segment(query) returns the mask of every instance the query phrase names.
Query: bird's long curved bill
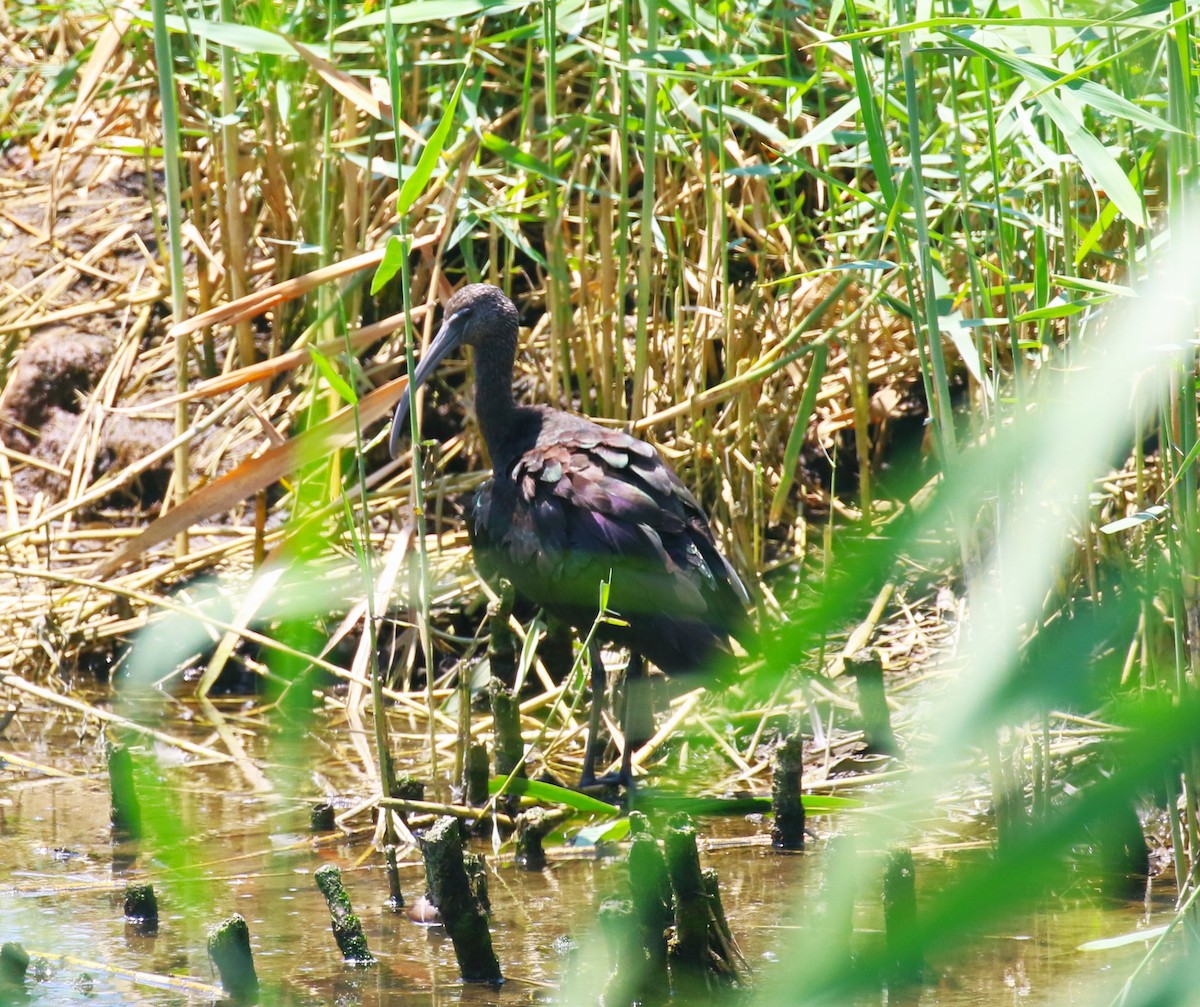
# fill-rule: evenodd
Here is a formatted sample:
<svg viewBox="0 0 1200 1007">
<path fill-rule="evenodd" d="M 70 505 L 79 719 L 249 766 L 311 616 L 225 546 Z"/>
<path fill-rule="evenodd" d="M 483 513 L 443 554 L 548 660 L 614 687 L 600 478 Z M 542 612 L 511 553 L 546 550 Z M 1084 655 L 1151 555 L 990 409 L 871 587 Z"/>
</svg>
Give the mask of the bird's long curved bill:
<svg viewBox="0 0 1200 1007">
<path fill-rule="evenodd" d="M 389 441 L 389 451 L 392 458 L 397 457 L 404 434 L 408 431 L 408 414 L 412 397 L 425 382 L 440 363 L 458 347 L 462 334 L 461 326 L 455 324 L 451 317 L 445 321 L 426 352 L 418 363 L 415 370 L 398 404 L 392 423 Z"/>
</svg>

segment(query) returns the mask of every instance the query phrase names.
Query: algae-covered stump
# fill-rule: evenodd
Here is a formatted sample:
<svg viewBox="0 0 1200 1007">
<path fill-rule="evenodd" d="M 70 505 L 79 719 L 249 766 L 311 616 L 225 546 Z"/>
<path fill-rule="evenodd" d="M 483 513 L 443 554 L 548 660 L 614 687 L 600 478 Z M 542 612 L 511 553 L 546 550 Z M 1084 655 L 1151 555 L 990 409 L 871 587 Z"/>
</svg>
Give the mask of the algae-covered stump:
<svg viewBox="0 0 1200 1007">
<path fill-rule="evenodd" d="M 467 750 L 467 756 L 464 761 L 462 785 L 464 801 L 469 807 L 481 807 L 487 803 L 488 799 L 489 758 L 486 746 L 481 743 L 472 743 Z"/>
<path fill-rule="evenodd" d="M 519 703 L 509 688 L 498 677 L 493 677 L 488 683 L 488 694 L 494 719 L 495 743 L 495 768 L 498 776 L 507 777 L 517 766 L 521 766 L 520 777 L 526 776 L 523 764 L 524 746 L 521 732 Z"/>
<path fill-rule="evenodd" d="M 882 663 L 877 655 L 865 650 L 848 657 L 845 663 L 846 672 L 856 679 L 860 713 L 866 749 L 870 754 L 893 755 L 897 750 L 896 740 L 892 729 L 884 685 Z"/>
<path fill-rule="evenodd" d="M 131 884 L 126 887 L 124 899 L 124 915 L 127 921 L 135 925 L 144 935 L 156 932 L 159 918 L 157 901 L 152 884 L 142 884 Z"/>
<path fill-rule="evenodd" d="M 30 961 L 30 957 L 21 944 L 13 942 L 6 942 L 0 949 L 0 991 L 6 987 L 23 986 Z"/>
<path fill-rule="evenodd" d="M 235 914 L 210 930 L 207 942 L 208 953 L 216 967 L 223 987 L 235 1003 L 250 1003 L 256 1000 L 259 986 L 250 946 L 248 927 L 242 915 Z"/>
<path fill-rule="evenodd" d="M 398 854 L 397 847 L 393 844 L 387 844 L 384 849 L 386 868 L 386 874 L 389 886 L 389 897 L 386 903 L 387 907 L 393 911 L 397 911 L 405 906 L 405 902 L 402 892 L 399 875 Z"/>
<path fill-rule="evenodd" d="M 859 867 L 857 841 L 851 833 L 833 836 L 826 845 L 823 860 L 823 872 L 815 902 L 807 915 L 806 928 L 809 940 L 819 941 L 824 951 L 821 959 L 824 968 L 832 973 L 842 973 L 851 969 L 853 961 L 852 940 L 854 929 L 854 909 Z"/>
<path fill-rule="evenodd" d="M 327 801 L 322 801 L 313 805 L 310 810 L 310 831 L 316 833 L 329 832 L 334 830 L 336 826 L 336 816 L 333 804 Z"/>
<path fill-rule="evenodd" d="M 684 995 L 707 986 L 709 905 L 702 878 L 694 826 L 684 815 L 671 821 L 664 839 L 664 849 L 668 872 L 674 896 L 674 933 L 668 947 L 668 958 L 676 992 Z"/>
<path fill-rule="evenodd" d="M 515 683 L 517 666 L 516 659 L 516 647 L 509 621 L 512 614 L 515 592 L 511 583 L 502 579 L 498 587 L 497 598 L 488 604 L 487 617 L 489 629 L 488 662 L 491 676 L 510 686 Z"/>
<path fill-rule="evenodd" d="M 803 758 L 803 737 L 798 729 L 793 729 L 782 741 L 775 751 L 775 764 L 772 783 L 772 799 L 774 818 L 772 829 L 772 844 L 775 848 L 785 850 L 804 850 L 805 814 L 801 793 Z"/>
<path fill-rule="evenodd" d="M 134 780 L 133 758 L 125 745 L 109 745 L 107 754 L 111 802 L 110 818 L 114 840 L 119 841 L 140 839 L 142 832 L 141 811 Z"/>
<path fill-rule="evenodd" d="M 918 932 L 915 884 L 915 869 L 911 849 L 897 846 L 888 850 L 883 883 L 883 908 L 889 964 L 889 981 L 902 984 L 920 982 L 925 970 L 923 953 L 917 937 Z"/>
<path fill-rule="evenodd" d="M 706 878 L 700 866 L 696 831 L 688 815 L 677 815 L 670 820 L 664 840 L 664 851 L 668 875 L 674 895 L 674 931 L 667 948 L 673 991 L 684 998 L 712 988 L 713 984 L 732 984 L 738 980 L 732 936 L 728 930 L 716 891 L 717 885 L 715 873 Z"/>
<path fill-rule="evenodd" d="M 632 835 L 627 864 L 629 876 L 631 896 L 642 941 L 648 956 L 651 972 L 660 974 L 665 981 L 668 931 L 673 922 L 672 897 L 665 859 L 656 839 L 650 831 L 646 817 L 639 812 L 632 812 L 630 818 Z"/>
<path fill-rule="evenodd" d="M 345 960 L 352 963 L 366 965 L 374 964 L 375 960 L 369 951 L 360 918 L 353 912 L 349 896 L 342 882 L 340 871 L 335 865 L 328 864 L 315 871 L 314 879 L 329 908 L 332 928 L 337 944 Z"/>
<path fill-rule="evenodd" d="M 464 859 L 461 833 L 456 819 L 444 815 L 420 839 L 430 897 L 439 910 L 443 923 L 451 938 L 462 977 L 465 981 L 497 984 L 503 981 L 499 963 L 493 948 L 489 929 L 487 912 L 471 882 Z"/>
<path fill-rule="evenodd" d="M 518 865 L 530 871 L 540 871 L 546 866 L 546 857 L 542 842 L 546 835 L 550 834 L 569 817 L 567 812 L 536 807 L 531 807 L 516 817 L 516 830 L 517 848 L 515 858 Z"/>
<path fill-rule="evenodd" d="M 424 781 L 410 773 L 406 772 L 396 775 L 389 796 L 399 800 L 422 801 L 425 796 L 425 785 Z"/>
</svg>

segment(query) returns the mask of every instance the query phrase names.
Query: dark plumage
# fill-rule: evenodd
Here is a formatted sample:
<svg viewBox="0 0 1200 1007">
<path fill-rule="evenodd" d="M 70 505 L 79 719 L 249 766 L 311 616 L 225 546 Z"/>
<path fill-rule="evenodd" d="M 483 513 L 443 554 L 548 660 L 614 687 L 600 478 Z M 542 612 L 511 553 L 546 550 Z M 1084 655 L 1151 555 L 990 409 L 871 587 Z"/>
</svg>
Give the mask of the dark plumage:
<svg viewBox="0 0 1200 1007">
<path fill-rule="evenodd" d="M 393 420 L 390 445 L 394 457 L 403 434 L 411 394 L 461 342 L 473 346 L 476 354 L 476 412 L 491 458 L 494 476 L 479 492 L 469 526 L 475 561 L 485 579 L 507 578 L 523 596 L 578 628 L 588 629 L 597 615 L 600 581 L 611 577 L 609 607 L 628 625 L 605 627 L 606 638 L 631 650 L 630 678 L 639 676 L 643 656 L 668 673 L 704 670 L 729 654 L 729 639 L 744 623 L 749 598 L 737 575 L 718 549 L 701 506 L 653 447 L 629 435 L 547 406 L 516 406 L 512 396 L 512 373 L 517 345 L 518 316 L 514 305 L 497 287 L 475 283 L 458 291 L 447 304 L 441 330 L 420 362 Z M 584 782 L 593 778 L 603 673 L 593 652 L 593 706 Z M 628 782 L 632 744 L 627 737 L 621 776 Z"/>
</svg>

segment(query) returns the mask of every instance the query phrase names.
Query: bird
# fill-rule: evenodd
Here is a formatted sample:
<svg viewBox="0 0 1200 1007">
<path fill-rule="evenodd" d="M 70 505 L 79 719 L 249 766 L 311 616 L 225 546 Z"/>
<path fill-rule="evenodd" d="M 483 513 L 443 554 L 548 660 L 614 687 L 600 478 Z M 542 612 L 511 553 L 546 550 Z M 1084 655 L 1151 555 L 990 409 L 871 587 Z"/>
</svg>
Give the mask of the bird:
<svg viewBox="0 0 1200 1007">
<path fill-rule="evenodd" d="M 509 580 L 518 594 L 583 633 L 596 621 L 602 581 L 609 582 L 607 608 L 619 618 L 602 622 L 591 648 L 591 711 L 580 788 L 603 782 L 633 786 L 631 724 L 639 712 L 638 684 L 648 661 L 670 676 L 728 666 L 734 656 L 730 640 L 743 635 L 751 599 L 740 577 L 718 547 L 707 517 L 697 500 L 653 446 L 620 430 L 602 426 L 582 416 L 547 406 L 518 404 L 513 396 L 513 370 L 518 347 L 519 315 L 514 303 L 495 285 L 474 283 L 461 287 L 446 303 L 439 331 L 419 361 L 393 417 L 389 441 L 391 457 L 400 454 L 412 397 L 443 360 L 464 344 L 473 348 L 475 363 L 475 413 L 492 465 L 492 477 L 479 489 L 467 521 L 474 562 L 485 581 Z M 600 716 L 606 679 L 597 637 L 630 651 L 622 725 L 625 743 L 616 777 L 596 778 Z"/>
</svg>

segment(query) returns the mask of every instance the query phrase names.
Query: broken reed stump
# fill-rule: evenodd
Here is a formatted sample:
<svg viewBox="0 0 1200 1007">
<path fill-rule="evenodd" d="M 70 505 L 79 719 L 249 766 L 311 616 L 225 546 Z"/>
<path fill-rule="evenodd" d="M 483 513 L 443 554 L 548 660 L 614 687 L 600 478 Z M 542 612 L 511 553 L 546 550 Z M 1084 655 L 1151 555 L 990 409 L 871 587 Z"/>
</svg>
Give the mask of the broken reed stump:
<svg viewBox="0 0 1200 1007">
<path fill-rule="evenodd" d="M 21 944 L 14 942 L 6 942 L 0 949 L 0 992 L 6 987 L 23 986 L 30 961 L 30 957 Z"/>
<path fill-rule="evenodd" d="M 487 913 L 469 876 L 463 853 L 461 832 L 455 818 L 443 815 L 419 840 L 424 860 L 430 898 L 437 907 L 454 946 L 455 953 L 464 981 L 498 984 L 504 980 L 492 945 Z"/>
<path fill-rule="evenodd" d="M 237 913 L 209 930 L 207 942 L 208 953 L 217 969 L 221 984 L 234 1002 L 239 1004 L 252 1003 L 257 1000 L 259 986 L 250 946 L 248 927 L 244 918 Z"/>
<path fill-rule="evenodd" d="M 318 833 L 334 831 L 336 825 L 334 805 L 326 800 L 312 805 L 310 812 L 310 831 Z"/>
<path fill-rule="evenodd" d="M 486 745 L 479 743 L 473 743 L 469 746 L 463 768 L 463 797 L 466 804 L 472 807 L 482 807 L 488 800 L 489 759 Z"/>
<path fill-rule="evenodd" d="M 110 818 L 114 841 L 138 840 L 142 833 L 141 811 L 135 785 L 133 760 L 127 746 L 109 743 L 107 751 L 111 803 Z"/>
<path fill-rule="evenodd" d="M 403 801 L 423 801 L 425 796 L 425 783 L 408 771 L 395 776 L 388 796 L 393 799 Z M 401 820 L 407 824 L 409 812 L 406 808 L 390 808 L 397 812 Z M 385 810 L 380 810 L 378 814 L 384 814 Z"/>
<path fill-rule="evenodd" d="M 656 839 L 650 830 L 646 815 L 633 811 L 630 815 L 631 840 L 627 863 L 632 901 L 642 943 L 648 959 L 648 977 L 661 976 L 662 985 L 666 986 L 668 933 L 673 921 L 673 902 L 665 858 Z"/>
<path fill-rule="evenodd" d="M 904 984 L 919 982 L 924 976 L 925 964 L 918 934 L 915 883 L 915 869 L 911 850 L 906 847 L 894 846 L 888 850 L 883 883 L 883 904 L 889 975 L 889 982 Z"/>
<path fill-rule="evenodd" d="M 687 815 L 677 815 L 670 820 L 664 839 L 664 851 L 668 875 L 674 895 L 674 931 L 667 947 L 673 991 L 684 998 L 709 990 L 713 980 L 730 982 L 736 979 L 736 973 L 720 954 L 713 930 L 713 912 L 700 865 L 695 826 Z"/>
<path fill-rule="evenodd" d="M 389 896 L 385 903 L 386 907 L 395 912 L 404 907 L 405 903 L 400 884 L 397 847 L 393 844 L 387 844 L 384 849 L 386 872 L 389 888 Z"/>
<path fill-rule="evenodd" d="M 803 737 L 798 727 L 793 727 L 776 748 L 772 785 L 773 822 L 771 835 L 773 848 L 784 850 L 804 850 L 805 813 L 801 797 L 803 757 Z"/>
<path fill-rule="evenodd" d="M 497 776 L 508 777 L 516 767 L 521 766 L 518 776 L 524 777 L 524 745 L 521 732 L 519 703 L 509 688 L 498 677 L 493 677 L 488 683 L 488 692 L 494 723 L 494 737 L 495 767 Z"/>
<path fill-rule="evenodd" d="M 686 997 L 692 992 L 707 988 L 709 956 L 708 937 L 709 908 L 701 871 L 694 827 L 686 816 L 678 816 L 669 823 L 664 840 L 664 853 L 674 898 L 674 931 L 668 946 L 668 956 L 675 993 Z"/>
<path fill-rule="evenodd" d="M 389 796 L 394 799 L 412 801 L 423 801 L 425 796 L 425 782 L 407 771 L 395 777 Z M 400 811 L 403 819 L 404 812 Z"/>
<path fill-rule="evenodd" d="M 510 623 L 515 594 L 513 586 L 509 581 L 501 579 L 497 598 L 488 605 L 487 614 L 489 631 L 488 660 L 491 675 L 511 687 L 515 684 L 517 667 L 516 658 L 516 647 Z"/>
<path fill-rule="evenodd" d="M 845 670 L 856 680 L 860 714 L 866 749 L 870 754 L 893 755 L 897 750 L 896 740 L 892 729 L 884 685 L 882 662 L 876 653 L 864 649 L 845 659 Z"/>
<path fill-rule="evenodd" d="M 559 809 L 554 810 L 538 807 L 531 807 L 516 817 L 516 834 L 517 846 L 515 858 L 517 864 L 527 870 L 534 871 L 541 871 L 546 866 L 546 855 L 541 840 L 569 818 L 569 812 Z"/>
<path fill-rule="evenodd" d="M 375 960 L 369 951 L 360 918 L 353 912 L 349 896 L 342 882 L 340 869 L 330 863 L 316 870 L 314 877 L 315 882 L 325 899 L 330 913 L 332 930 L 339 948 L 346 962 L 363 965 L 375 965 Z"/>
<path fill-rule="evenodd" d="M 715 868 L 703 868 L 701 874 L 703 887 L 709 901 L 710 918 L 708 935 L 710 952 L 719 959 L 721 972 L 729 979 L 736 980 L 739 976 L 739 967 L 746 965 L 731 931 L 724 910 L 719 888 L 719 879 Z"/>
<path fill-rule="evenodd" d="M 149 935 L 157 931 L 159 915 L 156 897 L 152 885 L 147 883 L 127 884 L 124 896 L 124 918 L 142 934 Z"/>
<path fill-rule="evenodd" d="M 516 770 L 517 777 L 524 779 L 527 775 L 524 762 L 524 744 L 521 733 L 520 705 L 516 697 L 500 678 L 493 676 L 488 683 L 487 690 L 493 717 L 493 744 L 496 776 L 506 779 Z M 512 817 L 518 816 L 519 798 L 514 795 L 506 795 L 498 802 L 498 808 Z"/>
</svg>

